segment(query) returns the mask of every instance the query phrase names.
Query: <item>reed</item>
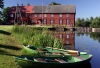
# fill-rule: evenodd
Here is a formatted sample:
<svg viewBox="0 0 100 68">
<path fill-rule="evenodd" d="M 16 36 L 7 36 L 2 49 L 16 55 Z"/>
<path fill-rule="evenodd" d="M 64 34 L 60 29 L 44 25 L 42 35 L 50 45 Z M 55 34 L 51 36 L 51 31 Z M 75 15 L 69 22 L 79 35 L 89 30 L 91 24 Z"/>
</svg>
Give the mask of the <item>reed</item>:
<svg viewBox="0 0 100 68">
<path fill-rule="evenodd" d="M 30 45 L 43 47 L 47 47 L 47 46 L 51 47 L 62 48 L 62 44 L 63 45 L 61 41 L 56 38 L 51 34 L 50 33 L 47 28 L 39 27 L 35 27 L 23 26 L 15 25 L 12 30 L 12 32 L 18 39 L 19 41 L 20 39 L 20 43 L 26 45 Z"/>
</svg>

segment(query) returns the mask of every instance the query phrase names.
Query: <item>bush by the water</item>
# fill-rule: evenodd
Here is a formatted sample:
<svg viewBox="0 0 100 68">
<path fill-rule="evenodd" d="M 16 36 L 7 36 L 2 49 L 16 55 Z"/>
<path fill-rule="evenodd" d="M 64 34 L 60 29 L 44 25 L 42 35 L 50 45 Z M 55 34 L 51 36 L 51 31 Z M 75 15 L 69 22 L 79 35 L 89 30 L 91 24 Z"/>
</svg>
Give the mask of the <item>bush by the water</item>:
<svg viewBox="0 0 100 68">
<path fill-rule="evenodd" d="M 35 27 L 23 26 L 15 25 L 12 30 L 12 32 L 18 39 L 18 41 L 19 39 L 21 43 L 25 45 L 30 45 L 43 47 L 47 47 L 47 46 L 51 47 L 52 46 L 58 48 L 62 48 L 63 44 L 62 44 L 61 40 L 59 40 L 52 35 L 48 30 L 47 32 L 47 28 L 39 27 Z"/>
</svg>

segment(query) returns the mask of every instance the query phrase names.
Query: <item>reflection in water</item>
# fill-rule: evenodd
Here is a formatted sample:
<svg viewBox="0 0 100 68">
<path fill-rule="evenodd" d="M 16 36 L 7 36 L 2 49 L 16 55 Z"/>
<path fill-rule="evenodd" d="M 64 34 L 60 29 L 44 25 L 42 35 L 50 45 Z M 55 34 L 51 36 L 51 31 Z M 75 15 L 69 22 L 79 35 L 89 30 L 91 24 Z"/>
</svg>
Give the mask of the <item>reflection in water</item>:
<svg viewBox="0 0 100 68">
<path fill-rule="evenodd" d="M 98 32 L 94 33 L 90 33 L 90 38 L 93 38 L 93 40 L 98 40 L 99 43 L 100 41 L 100 33 Z"/>
<path fill-rule="evenodd" d="M 52 32 L 53 35 L 57 38 L 61 40 L 62 40 L 63 44 L 64 44 L 64 48 L 67 49 L 76 49 L 74 48 L 75 42 L 75 33 L 70 31 L 65 31 L 67 32 Z"/>
<path fill-rule="evenodd" d="M 63 44 L 64 44 L 64 48 L 67 49 L 73 49 L 74 51 L 75 47 L 75 32 L 70 31 L 62 32 L 57 32 L 53 31 L 52 34 L 57 38 L 61 40 L 62 40 Z M 90 63 L 83 65 L 78 66 L 80 65 L 76 66 L 73 66 L 75 67 L 71 66 L 69 67 L 71 68 L 92 68 Z M 84 36 L 84 35 L 88 36 L 92 34 L 93 33 L 89 34 L 91 33 L 76 33 L 77 36 Z M 62 67 L 64 66 L 60 67 L 53 67 L 52 68 L 69 68 L 67 67 Z M 47 68 L 47 67 L 45 67 L 43 68 Z M 51 67 L 48 67 L 49 68 L 51 68 Z M 99 34 L 98 36 L 100 36 Z M 93 36 L 94 36 L 94 35 L 93 34 Z M 92 36 L 91 35 L 91 37 L 92 37 Z"/>
<path fill-rule="evenodd" d="M 76 33 L 76 36 L 80 36 L 78 37 L 83 36 L 86 35 L 87 36 L 91 33 Z"/>
<path fill-rule="evenodd" d="M 91 38 L 94 40 L 98 40 L 99 43 L 100 41 L 100 33 L 98 32 L 94 32 L 96 33 L 92 32 L 90 33 L 76 33 L 76 36 L 80 36 L 78 37 L 82 36 L 86 35 L 86 36 L 90 35 L 90 39 Z"/>
</svg>

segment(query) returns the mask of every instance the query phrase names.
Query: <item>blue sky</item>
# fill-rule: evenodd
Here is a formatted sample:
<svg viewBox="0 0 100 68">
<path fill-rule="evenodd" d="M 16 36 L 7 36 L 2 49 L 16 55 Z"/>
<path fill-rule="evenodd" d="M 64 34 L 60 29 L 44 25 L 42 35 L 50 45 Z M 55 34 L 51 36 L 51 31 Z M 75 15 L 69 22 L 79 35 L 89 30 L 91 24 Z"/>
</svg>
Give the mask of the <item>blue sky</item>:
<svg viewBox="0 0 100 68">
<path fill-rule="evenodd" d="M 22 4 L 27 5 L 27 3 L 30 3 L 30 5 L 42 5 L 42 1 L 43 3 L 43 5 L 47 5 L 52 2 L 56 2 L 61 4 L 64 5 L 68 4 L 72 4 L 76 5 L 76 18 L 80 17 L 81 18 L 87 18 L 88 17 L 89 19 L 90 16 L 97 17 L 95 16 L 100 16 L 100 0 L 4 0 L 5 4 L 4 2 L 5 7 L 14 6 L 18 3 L 21 5 Z"/>
</svg>

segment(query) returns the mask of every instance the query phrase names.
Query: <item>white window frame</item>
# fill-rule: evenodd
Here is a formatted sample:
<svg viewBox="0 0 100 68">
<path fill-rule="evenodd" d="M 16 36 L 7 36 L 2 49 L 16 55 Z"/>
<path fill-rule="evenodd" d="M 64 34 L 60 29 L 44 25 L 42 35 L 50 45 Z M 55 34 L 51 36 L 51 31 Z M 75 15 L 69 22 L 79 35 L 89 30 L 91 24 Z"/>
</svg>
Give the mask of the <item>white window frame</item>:
<svg viewBox="0 0 100 68">
<path fill-rule="evenodd" d="M 42 14 L 39 14 L 39 17 L 42 17 Z"/>
<path fill-rule="evenodd" d="M 61 18 L 59 21 L 59 24 L 62 24 L 63 20 Z"/>
<path fill-rule="evenodd" d="M 67 14 L 66 13 L 66 17 L 69 17 L 71 15 Z"/>
<path fill-rule="evenodd" d="M 14 14 L 10 14 L 10 17 L 14 17 Z"/>
<path fill-rule="evenodd" d="M 62 14 L 58 15 L 61 17 L 62 17 Z"/>
<path fill-rule="evenodd" d="M 70 21 L 68 19 L 67 18 L 66 22 L 68 26 Z"/>
<path fill-rule="evenodd" d="M 37 17 L 37 14 L 34 14 L 34 17 Z"/>
<path fill-rule="evenodd" d="M 51 14 L 51 17 L 54 17 L 54 14 Z"/>
<path fill-rule="evenodd" d="M 46 19 L 45 20 L 44 18 L 43 23 L 46 24 Z"/>
<path fill-rule="evenodd" d="M 51 19 L 50 22 L 52 25 L 54 22 L 54 20 Z"/>
<path fill-rule="evenodd" d="M 67 33 L 66 38 L 69 38 L 69 35 Z"/>
<path fill-rule="evenodd" d="M 44 17 L 47 17 L 47 14 L 44 14 Z"/>
<path fill-rule="evenodd" d="M 60 34 L 59 37 L 62 38 L 62 34 Z"/>
</svg>

